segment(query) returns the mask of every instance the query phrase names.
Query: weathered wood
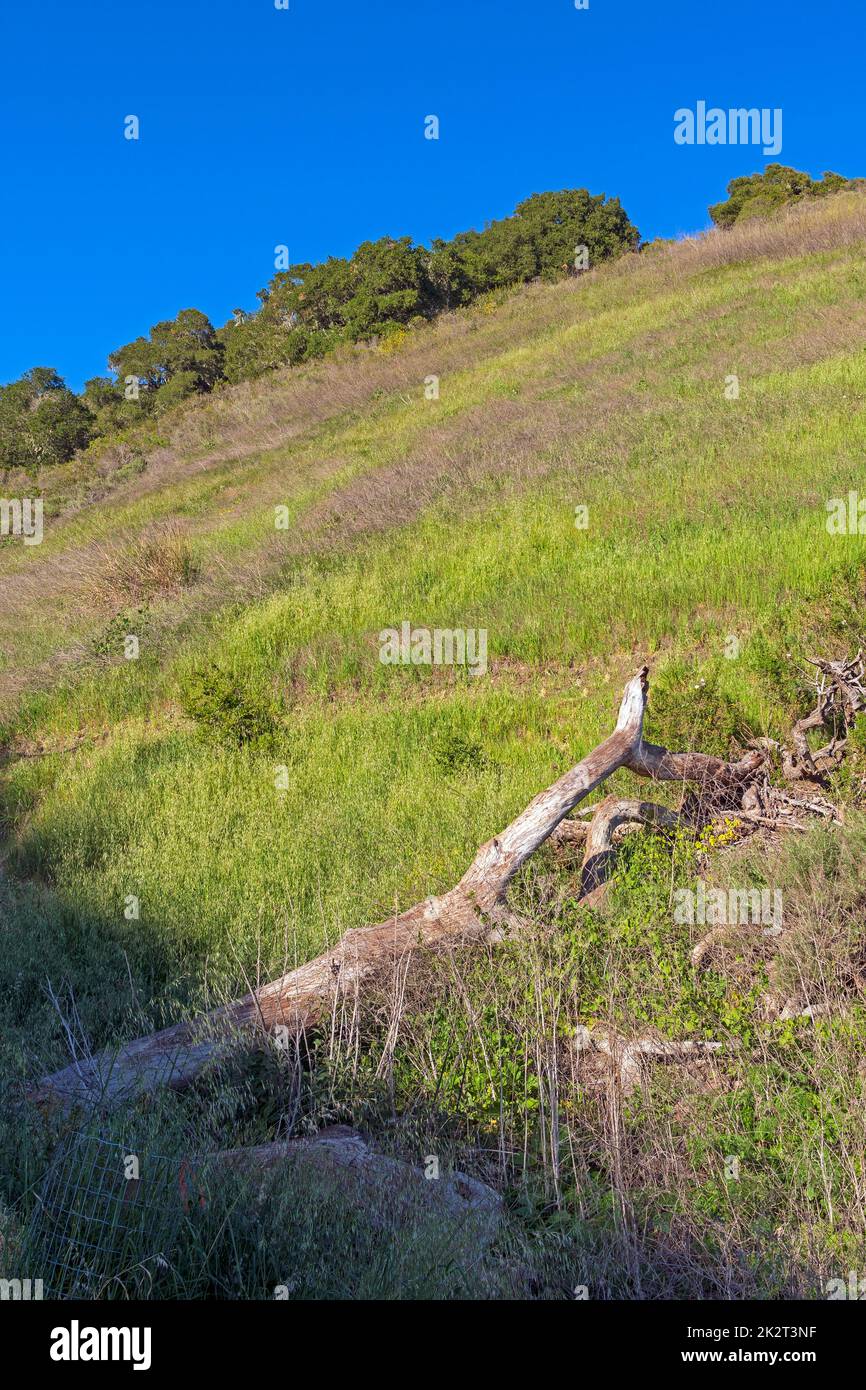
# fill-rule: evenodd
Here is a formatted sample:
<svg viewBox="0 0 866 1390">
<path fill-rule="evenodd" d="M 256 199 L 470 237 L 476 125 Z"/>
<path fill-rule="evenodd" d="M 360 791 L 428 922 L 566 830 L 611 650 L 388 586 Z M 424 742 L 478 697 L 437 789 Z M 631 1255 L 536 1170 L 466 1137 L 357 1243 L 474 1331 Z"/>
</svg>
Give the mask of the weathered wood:
<svg viewBox="0 0 866 1390">
<path fill-rule="evenodd" d="M 179 1089 L 193 1081 L 205 1067 L 221 1060 L 236 1046 L 239 1038 L 272 1033 L 280 1025 L 295 1034 L 317 1026 L 328 1014 L 335 993 L 348 993 L 389 962 L 420 946 L 434 946 L 443 935 L 481 936 L 486 926 L 462 896 L 453 889 L 448 895 L 419 904 L 381 924 L 348 931 L 332 950 L 247 995 L 196 1020 L 182 1022 L 87 1059 L 80 1059 L 41 1081 L 31 1096 L 38 1103 L 56 1098 L 68 1104 L 113 1105 L 134 1095 L 163 1085 Z"/>
<path fill-rule="evenodd" d="M 577 1029 L 574 1041 L 575 1052 L 582 1053 L 597 1051 L 603 1053 L 613 1065 L 614 1073 L 623 1093 L 631 1092 L 641 1084 L 642 1076 L 641 1063 L 643 1059 L 658 1062 L 672 1062 L 705 1061 L 722 1052 L 723 1044 L 716 1041 L 673 1041 L 651 1037 L 626 1039 L 611 1030 L 599 1027 L 591 1029 L 583 1025 Z"/>
<path fill-rule="evenodd" d="M 674 831 L 683 823 L 692 823 L 689 817 L 654 803 L 637 800 L 608 797 L 598 805 L 588 830 L 581 873 L 580 901 L 589 906 L 595 906 L 608 885 L 615 857 L 614 835 L 622 826 L 632 823 L 648 824 L 669 831 Z"/>
<path fill-rule="evenodd" d="M 832 661 L 816 658 L 806 658 L 820 673 L 815 685 L 817 701 L 814 709 L 795 723 L 791 733 L 792 749 L 782 749 L 782 771 L 787 781 L 810 780 L 823 785 L 829 774 L 837 769 L 846 750 L 846 733 L 855 723 L 858 715 L 866 709 L 866 672 L 861 648 L 852 660 Z M 809 748 L 808 733 L 827 727 L 832 733 L 830 741 L 820 749 L 813 751 Z"/>
<path fill-rule="evenodd" d="M 648 668 L 644 666 L 626 686 L 614 732 L 585 758 L 549 788 L 537 796 L 506 830 L 480 848 L 472 864 L 457 887 L 482 910 L 489 910 L 502 900 L 509 883 L 525 862 L 548 837 L 570 811 L 613 772 L 639 756 L 648 685 Z"/>
<path fill-rule="evenodd" d="M 698 792 L 734 789 L 747 784 L 767 759 L 761 750 L 750 751 L 736 762 L 730 763 L 716 757 L 693 752 L 673 753 L 660 746 L 649 744 L 642 740 L 624 761 L 624 765 L 634 772 L 658 781 L 673 781 L 693 784 Z"/>
<path fill-rule="evenodd" d="M 626 685 L 614 732 L 547 790 L 541 793 L 503 832 L 481 846 L 468 870 L 453 889 L 376 925 L 348 931 L 335 946 L 312 961 L 237 1000 L 191 1022 L 184 1022 L 70 1065 L 43 1079 L 31 1094 L 36 1102 L 107 1106 L 161 1085 L 179 1088 L 191 1083 L 206 1067 L 224 1058 L 240 1038 L 271 1034 L 280 1025 L 292 1035 L 311 1028 L 328 1016 L 338 997 L 359 989 L 364 982 L 420 947 L 434 948 L 443 941 L 498 936 L 515 921 L 505 902 L 508 885 L 524 863 L 578 803 L 621 766 L 657 780 L 693 781 L 702 788 L 745 784 L 764 760 L 764 753 L 751 753 L 734 765 L 699 754 L 678 754 L 642 741 L 648 684 L 648 668 L 644 666 Z M 651 814 L 663 821 L 665 813 L 656 807 Z"/>
</svg>

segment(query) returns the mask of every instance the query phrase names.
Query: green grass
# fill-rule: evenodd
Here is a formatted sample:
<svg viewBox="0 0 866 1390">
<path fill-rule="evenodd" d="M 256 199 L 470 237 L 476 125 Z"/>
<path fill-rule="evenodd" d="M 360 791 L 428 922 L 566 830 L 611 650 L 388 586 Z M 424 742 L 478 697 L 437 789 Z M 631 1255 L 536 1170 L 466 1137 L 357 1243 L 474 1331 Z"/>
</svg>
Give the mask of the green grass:
<svg viewBox="0 0 866 1390">
<path fill-rule="evenodd" d="M 0 577 L 13 601 L 2 631 L 9 698 L 3 715 L 0 816 L 4 838 L 2 1003 L 9 1075 L 16 1080 L 66 1060 L 63 1031 L 43 987 L 71 988 L 90 1045 L 106 1045 L 313 956 L 343 933 L 451 886 L 484 841 L 609 731 L 623 679 L 651 659 L 649 736 L 724 754 L 745 736 L 784 732 L 804 706 L 803 656 L 855 648 L 863 626 L 864 538 L 828 535 L 826 502 L 860 486 L 866 431 L 866 276 L 862 243 L 842 237 L 816 250 L 716 264 L 686 251 L 595 274 L 579 285 L 531 287 L 413 336 L 358 387 L 353 360 L 307 374 L 310 416 L 276 444 L 264 421 L 295 381 L 284 374 L 178 416 L 163 484 L 147 486 L 148 473 L 109 478 L 100 501 L 53 517 L 43 547 L 0 551 Z M 758 966 L 741 988 L 688 972 L 689 933 L 672 934 L 665 899 L 673 872 L 687 876 L 691 865 L 654 842 L 622 860 L 619 906 L 608 921 L 569 908 L 559 920 L 551 956 L 522 982 L 579 977 L 579 1014 L 684 1037 L 732 1036 L 770 1048 L 762 1077 L 779 1077 L 778 1040 L 762 1033 L 757 1002 L 766 982 Z M 546 1210 L 549 1170 L 539 1113 L 545 1080 L 515 1032 L 491 1016 L 476 1034 L 500 1071 L 432 1081 L 409 1052 L 394 1084 L 408 1106 L 414 1092 L 460 1128 L 505 1123 L 516 1146 L 523 1125 Z M 185 523 L 195 575 L 182 591 L 93 604 L 84 597 L 101 546 L 132 547 L 157 521 Z M 487 629 L 489 673 L 381 664 L 378 633 L 406 620 L 417 626 Z M 758 1107 L 747 1123 L 727 1097 L 695 1098 L 704 1134 L 782 1132 Z M 474 1056 L 476 1032 L 446 997 L 422 1018 L 431 1057 L 457 1037 L 460 1057 Z M 694 1156 L 689 1212 L 721 1221 L 730 1193 L 706 1167 L 706 1142 Z M 590 1112 L 569 1098 L 570 1144 L 585 1143 L 581 1182 L 610 1182 L 606 1161 L 591 1161 Z M 767 1177 L 756 1177 L 732 1226 L 756 1240 Z M 422 381 L 442 358 L 440 401 L 425 402 Z M 772 1083 L 779 1118 L 797 1110 L 796 1094 Z M 655 1185 L 637 1171 L 628 1188 L 636 1209 Z M 817 206 L 808 215 L 834 235 L 836 211 Z M 140 636 L 140 660 L 122 660 L 123 636 Z M 807 1105 L 782 1157 L 815 1121 Z M 274 529 L 274 505 L 289 507 L 290 530 Z M 364 1115 L 374 1099 L 346 1096 L 341 1103 Z M 814 1230 L 831 1231 L 825 1192 Z M 739 400 L 724 398 L 729 373 L 740 377 Z M 574 527 L 575 506 L 589 507 L 588 529 Z M 479 964 L 479 990 L 491 990 L 487 958 Z M 675 1098 L 660 1090 L 654 1124 Z M 855 775 L 839 791 L 854 799 Z"/>
</svg>

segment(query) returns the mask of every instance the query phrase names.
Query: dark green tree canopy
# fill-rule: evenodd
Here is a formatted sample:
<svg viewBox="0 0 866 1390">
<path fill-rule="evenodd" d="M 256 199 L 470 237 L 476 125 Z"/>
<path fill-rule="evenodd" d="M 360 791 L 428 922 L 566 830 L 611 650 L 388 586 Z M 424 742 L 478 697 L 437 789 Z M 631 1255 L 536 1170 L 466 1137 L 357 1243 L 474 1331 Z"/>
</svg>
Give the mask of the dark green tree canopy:
<svg viewBox="0 0 866 1390">
<path fill-rule="evenodd" d="M 827 196 L 839 191 L 866 187 L 866 180 L 850 179 L 829 171 L 824 173 L 822 179 L 815 180 L 807 173 L 776 163 L 770 163 L 763 172 L 733 179 L 727 186 L 728 199 L 708 208 L 715 226 L 730 227 L 739 222 L 768 215 L 784 207 L 806 198 Z"/>
<path fill-rule="evenodd" d="M 210 321 L 204 313 L 195 309 L 186 309 L 179 312 L 175 319 L 163 321 L 153 326 L 147 338 L 141 337 L 115 351 L 108 359 L 108 364 L 124 383 L 130 377 L 135 378 L 147 391 L 156 391 L 181 374 L 185 376 L 185 394 L 209 391 L 221 377 L 224 350 Z"/>
<path fill-rule="evenodd" d="M 449 241 L 435 240 L 430 249 L 413 244 L 410 238 L 384 238 L 361 244 L 350 259 L 332 257 L 318 265 L 296 264 L 278 273 L 258 295 L 262 307 L 254 314 L 234 317 L 218 334 L 226 348 L 225 373 L 232 382 L 283 363 L 298 362 L 323 354 L 338 341 L 361 341 L 469 303 L 481 294 L 541 277 L 551 279 L 574 273 L 577 247 L 585 247 L 591 265 L 638 248 L 640 238 L 617 199 L 591 195 L 586 189 L 537 194 L 522 202 L 511 216 L 489 224 L 483 231 L 462 232 Z"/>
<path fill-rule="evenodd" d="M 230 321 L 217 331 L 202 311 L 187 308 L 110 354 L 107 365 L 113 375 L 90 378 L 80 398 L 71 394 L 53 369 L 37 368 L 1 391 L 0 412 L 2 459 L 64 458 L 94 437 L 123 431 L 151 412 L 160 414 L 188 396 L 209 392 L 222 381 L 239 382 L 285 364 L 297 364 L 323 355 L 340 343 L 373 339 L 469 303 L 482 294 L 540 277 L 550 279 L 575 273 L 576 249 L 585 246 L 590 266 L 638 247 L 639 235 L 617 200 L 582 189 L 536 194 L 520 203 L 511 216 L 427 247 L 414 244 L 409 236 L 364 241 L 350 257 L 330 257 L 320 264 L 299 263 L 277 273 L 258 295 L 259 307 L 254 313 L 236 309 Z"/>
<path fill-rule="evenodd" d="M 18 380 L 0 388 L 0 468 L 19 467 L 34 469 L 46 464 L 62 463 L 87 444 L 95 431 L 90 413 L 80 398 L 69 390 L 54 368 L 36 367 L 28 371 Z"/>
</svg>

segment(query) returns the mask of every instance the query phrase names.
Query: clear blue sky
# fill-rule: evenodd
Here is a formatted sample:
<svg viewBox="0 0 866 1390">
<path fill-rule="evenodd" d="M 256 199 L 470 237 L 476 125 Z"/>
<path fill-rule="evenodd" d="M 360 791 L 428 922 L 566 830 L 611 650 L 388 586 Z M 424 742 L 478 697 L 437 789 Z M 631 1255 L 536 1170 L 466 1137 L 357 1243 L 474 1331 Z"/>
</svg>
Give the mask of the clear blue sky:
<svg viewBox="0 0 866 1390">
<path fill-rule="evenodd" d="M 864 0 L 592 0 L 586 12 L 566 0 L 294 0 L 284 12 L 270 0 L 155 0 L 139 5 L 106 0 L 4 0 L 0 31 L 0 118 L 3 188 L 0 383 L 35 365 L 55 366 L 77 390 L 87 376 L 104 372 L 107 353 L 184 307 L 199 307 L 220 325 L 236 306 L 255 307 L 255 292 L 272 277 L 275 244 L 286 243 L 295 261 L 350 253 L 361 240 L 392 233 L 426 241 L 505 215 L 531 192 L 575 186 L 619 196 L 645 238 L 699 229 L 730 178 L 765 167 L 760 148 L 675 145 L 673 112 L 681 106 L 782 107 L 784 142 L 779 161 L 810 171 L 866 174 Z M 441 118 L 440 140 L 423 139 L 423 119 L 431 113 Z M 140 117 L 140 141 L 123 139 L 124 116 Z"/>
</svg>

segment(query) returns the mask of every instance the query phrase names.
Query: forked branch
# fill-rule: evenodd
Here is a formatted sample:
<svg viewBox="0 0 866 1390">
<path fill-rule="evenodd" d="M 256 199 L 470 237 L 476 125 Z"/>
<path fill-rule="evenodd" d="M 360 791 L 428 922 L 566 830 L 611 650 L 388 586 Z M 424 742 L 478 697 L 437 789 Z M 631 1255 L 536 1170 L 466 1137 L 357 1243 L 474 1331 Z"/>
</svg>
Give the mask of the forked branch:
<svg viewBox="0 0 866 1390">
<path fill-rule="evenodd" d="M 39 1101 L 60 1100 L 63 1104 L 108 1105 L 161 1084 L 178 1088 L 191 1083 L 207 1066 L 225 1057 L 241 1036 L 247 1040 L 280 1031 L 282 1039 L 315 1027 L 327 1017 L 340 995 L 357 991 L 374 975 L 422 947 L 434 948 L 445 939 L 484 939 L 510 922 L 506 899 L 509 884 L 525 862 L 588 794 L 622 766 L 651 779 L 692 782 L 699 798 L 726 795 L 749 784 L 766 755 L 755 751 L 734 764 L 696 753 L 674 753 L 643 741 L 643 724 L 648 688 L 648 667 L 643 667 L 626 685 L 614 731 L 573 768 L 533 800 L 501 833 L 481 846 L 462 879 L 442 897 L 431 899 L 376 925 L 348 931 L 329 952 L 251 993 L 192 1022 L 184 1022 L 75 1063 L 43 1079 L 32 1097 Z M 584 870 L 588 882 L 599 879 L 613 832 L 632 803 L 617 802 L 590 830 L 592 854 Z M 637 818 L 668 826 L 677 818 L 671 813 L 647 803 L 635 803 L 644 809 Z"/>
</svg>

